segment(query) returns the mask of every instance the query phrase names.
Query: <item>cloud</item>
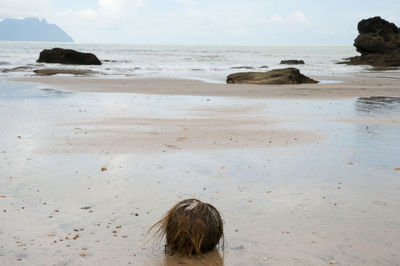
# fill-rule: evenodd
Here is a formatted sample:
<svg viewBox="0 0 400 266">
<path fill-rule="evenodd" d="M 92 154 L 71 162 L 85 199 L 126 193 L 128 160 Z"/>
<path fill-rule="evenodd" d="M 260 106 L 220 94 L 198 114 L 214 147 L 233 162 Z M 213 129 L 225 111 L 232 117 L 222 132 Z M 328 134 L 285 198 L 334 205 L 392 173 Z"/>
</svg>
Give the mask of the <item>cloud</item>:
<svg viewBox="0 0 400 266">
<path fill-rule="evenodd" d="M 277 15 L 273 15 L 273 17 L 272 15 L 269 21 L 273 23 L 283 23 L 284 21 L 284 20 L 281 16 Z"/>
<path fill-rule="evenodd" d="M 54 13 L 49 16 L 49 21 L 57 24 L 73 36 L 75 40 L 79 41 L 88 42 L 98 41 L 103 42 L 117 42 L 128 36 L 129 26 L 135 24 L 132 22 L 136 20 L 137 11 L 145 7 L 146 5 L 146 0 L 97 0 L 97 8 L 95 7 L 82 10 L 71 10 L 73 9 L 64 10 Z"/>
<path fill-rule="evenodd" d="M 307 22 L 307 19 L 305 17 L 304 13 L 303 13 L 299 11 L 294 11 L 293 14 L 292 14 L 289 16 L 289 20 L 291 20 L 295 22 Z"/>
<path fill-rule="evenodd" d="M 399 28 L 400 24 L 400 18 L 398 16 L 392 15 L 390 16 L 386 17 L 388 18 L 383 18 L 385 19 L 389 21 L 390 22 L 391 22 L 395 23 Z"/>
<path fill-rule="evenodd" d="M 51 6 L 49 0 L 0 0 L 0 18 L 15 18 L 34 17 L 38 17 L 42 18 L 49 14 L 51 10 Z"/>
<path fill-rule="evenodd" d="M 310 25 L 311 24 L 309 20 L 306 18 L 305 14 L 300 11 L 297 10 L 285 17 L 283 17 L 279 15 L 274 15 L 270 17 L 269 22 L 273 23 L 282 24 L 308 24 Z"/>
<path fill-rule="evenodd" d="M 99 7 L 100 5 L 100 10 L 98 11 L 106 11 L 114 13 L 117 12 L 121 11 L 126 4 L 127 1 L 121 0 L 99 0 L 98 3 Z"/>
<path fill-rule="evenodd" d="M 127 15 L 134 11 L 136 9 L 141 8 L 145 6 L 145 0 L 133 0 L 135 1 L 129 0 L 98 0 L 98 3 L 99 9 L 95 11 L 101 16 L 106 15 L 115 15 L 119 16 L 120 19 L 122 15 Z"/>
<path fill-rule="evenodd" d="M 82 23 L 88 22 L 84 20 L 87 19 L 91 21 L 98 20 L 103 20 L 109 23 L 117 23 L 123 20 L 131 15 L 137 9 L 144 7 L 146 2 L 145 0 L 98 0 L 98 8 L 91 8 L 83 10 L 66 10 L 59 12 L 53 17 L 55 18 L 58 16 L 64 17 L 66 16 L 72 18 L 76 17 L 82 19 L 83 19 Z"/>
<path fill-rule="evenodd" d="M 99 0 L 98 3 L 100 9 L 98 10 L 101 14 L 101 12 L 112 13 L 123 13 L 127 12 L 133 8 L 140 8 L 144 6 L 145 4 L 145 0 L 133 0 L 135 1 L 127 0 Z"/>
<path fill-rule="evenodd" d="M 84 19 L 86 19 L 91 20 L 96 19 L 96 18 L 98 14 L 95 10 L 91 9 L 86 9 L 88 10 L 84 10 L 78 13 L 78 15 Z M 71 12 L 73 11 L 68 11 Z"/>
<path fill-rule="evenodd" d="M 197 3 L 193 0 L 175 0 L 176 3 L 183 5 L 190 5 L 188 6 L 192 5 L 196 5 Z"/>
<path fill-rule="evenodd" d="M 140 7 L 144 7 L 146 2 L 144 1 L 146 0 L 136 0 L 135 5 L 140 8 Z"/>
</svg>

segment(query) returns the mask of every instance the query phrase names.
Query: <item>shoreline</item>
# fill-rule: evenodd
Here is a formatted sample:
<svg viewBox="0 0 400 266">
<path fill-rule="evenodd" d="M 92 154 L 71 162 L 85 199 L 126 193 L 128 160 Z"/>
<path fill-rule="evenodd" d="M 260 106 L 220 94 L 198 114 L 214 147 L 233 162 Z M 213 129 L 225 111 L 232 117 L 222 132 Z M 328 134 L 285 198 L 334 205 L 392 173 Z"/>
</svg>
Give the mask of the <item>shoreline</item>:
<svg viewBox="0 0 400 266">
<path fill-rule="evenodd" d="M 343 99 L 359 97 L 400 97 L 400 73 L 396 72 L 361 72 L 347 75 L 311 76 L 318 80 L 340 81 L 340 83 L 330 83 L 287 85 L 259 85 L 237 84 L 224 84 L 208 83 L 196 80 L 168 78 L 112 78 L 90 77 L 62 77 L 58 76 L 48 77 L 40 77 L 36 76 L 19 78 L 7 78 L 6 81 L 19 82 L 29 82 L 38 83 L 58 89 L 64 89 L 69 91 L 86 92 L 115 93 L 127 93 L 173 95 L 207 96 L 230 97 L 259 98 L 276 98 L 327 99 Z"/>
</svg>

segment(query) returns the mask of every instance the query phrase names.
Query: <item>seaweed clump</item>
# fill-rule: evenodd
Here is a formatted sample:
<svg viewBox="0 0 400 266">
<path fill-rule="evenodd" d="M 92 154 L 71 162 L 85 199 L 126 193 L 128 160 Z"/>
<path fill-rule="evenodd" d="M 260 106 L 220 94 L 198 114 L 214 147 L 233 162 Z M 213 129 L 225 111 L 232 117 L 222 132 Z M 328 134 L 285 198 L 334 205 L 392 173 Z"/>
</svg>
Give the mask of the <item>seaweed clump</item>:
<svg viewBox="0 0 400 266">
<path fill-rule="evenodd" d="M 178 254 L 190 256 L 203 254 L 214 249 L 220 242 L 222 239 L 222 247 L 223 245 L 223 223 L 220 214 L 216 208 L 210 204 L 201 202 L 200 200 L 194 199 L 187 199 L 178 203 L 167 212 L 162 219 L 152 226 L 148 231 L 158 228 L 155 234 L 160 236 L 160 239 L 165 239 L 165 252 L 171 255 Z"/>
</svg>

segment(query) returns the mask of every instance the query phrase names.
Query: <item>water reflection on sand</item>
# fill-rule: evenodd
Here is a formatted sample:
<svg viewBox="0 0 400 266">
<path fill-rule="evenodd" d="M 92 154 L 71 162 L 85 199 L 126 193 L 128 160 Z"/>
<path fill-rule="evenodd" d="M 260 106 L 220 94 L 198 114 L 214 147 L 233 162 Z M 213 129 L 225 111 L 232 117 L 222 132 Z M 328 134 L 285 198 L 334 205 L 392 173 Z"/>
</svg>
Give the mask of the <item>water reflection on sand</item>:
<svg viewBox="0 0 400 266">
<path fill-rule="evenodd" d="M 399 129 L 400 101 L 396 98 L 367 98 L 340 100 L 304 100 L 262 99 L 86 93 L 66 93 L 20 83 L 2 83 L 0 87 L 0 170 L 0 264 L 111 265 L 131 264 L 136 265 L 267 265 L 324 265 L 334 261 L 340 264 L 396 265 L 400 259 L 400 180 L 399 176 L 400 140 Z M 162 246 L 146 239 L 145 233 L 173 204 L 186 197 L 195 197 L 211 203 L 221 211 L 225 225 L 225 248 L 223 253 L 216 251 L 195 260 L 165 256 Z M 125 150 L 115 142 L 118 136 L 131 136 L 131 140 L 150 126 L 154 134 L 173 132 L 175 141 L 184 143 L 181 134 L 189 134 L 195 120 L 216 122 L 195 125 L 206 133 L 220 125 L 219 121 L 233 121 L 224 124 L 227 143 L 231 137 L 226 132 L 244 128 L 250 130 L 240 138 L 243 146 L 217 146 L 212 138 L 208 147 L 177 145 L 164 142 L 162 138 L 151 138 L 158 143 L 142 143 L 155 148 L 149 153 L 127 141 Z M 250 147 L 250 138 L 258 140 L 254 128 L 260 128 L 274 132 L 307 132 L 318 137 L 303 142 L 299 139 L 275 144 L 266 140 Z M 103 134 L 108 137 L 90 146 L 78 145 L 78 140 L 92 141 Z M 97 128 L 109 128 L 106 135 Z M 238 120 L 257 122 L 236 124 Z M 208 141 L 209 134 L 201 137 Z"/>
<path fill-rule="evenodd" d="M 359 97 L 356 102 L 356 111 L 361 115 L 365 114 L 372 115 L 398 115 L 400 111 L 400 97 Z"/>
</svg>

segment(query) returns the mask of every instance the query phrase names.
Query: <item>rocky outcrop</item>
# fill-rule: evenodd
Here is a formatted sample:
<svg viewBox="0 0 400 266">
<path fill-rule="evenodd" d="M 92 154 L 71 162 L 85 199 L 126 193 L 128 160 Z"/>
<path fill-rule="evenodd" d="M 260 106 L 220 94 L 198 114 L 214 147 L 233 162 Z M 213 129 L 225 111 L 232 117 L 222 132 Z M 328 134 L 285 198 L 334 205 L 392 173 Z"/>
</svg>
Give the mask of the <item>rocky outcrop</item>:
<svg viewBox="0 0 400 266">
<path fill-rule="evenodd" d="M 295 60 L 291 59 L 293 60 L 283 60 L 279 63 L 281 64 L 294 65 L 302 64 L 304 64 L 306 63 L 302 60 Z"/>
<path fill-rule="evenodd" d="M 40 56 L 37 62 L 42 63 L 58 63 L 63 64 L 84 65 L 101 65 L 101 61 L 94 54 L 90 53 L 83 53 L 73 50 L 69 49 L 55 48 L 51 49 L 53 50 L 44 49 L 40 54 Z"/>
<path fill-rule="evenodd" d="M 277 69 L 266 72 L 250 72 L 236 73 L 232 74 L 227 77 L 227 83 L 230 84 L 244 84 L 242 83 L 249 84 L 291 84 L 314 83 L 318 83 L 318 82 L 300 73 L 299 69 L 295 68 L 285 68 L 283 69 Z"/>
<path fill-rule="evenodd" d="M 80 75 L 84 75 L 95 74 L 96 72 L 91 70 L 79 69 L 41 69 L 37 70 L 34 70 L 34 74 L 35 73 L 38 75 L 47 76 L 59 74 L 63 74 Z"/>
<path fill-rule="evenodd" d="M 347 59 L 345 63 L 353 65 L 359 65 L 364 64 L 374 66 L 383 67 L 400 66 L 400 30 L 396 25 L 385 20 L 379 17 L 373 17 L 359 22 L 358 25 L 359 36 L 354 40 L 354 45 L 361 56 L 352 57 Z"/>
</svg>

